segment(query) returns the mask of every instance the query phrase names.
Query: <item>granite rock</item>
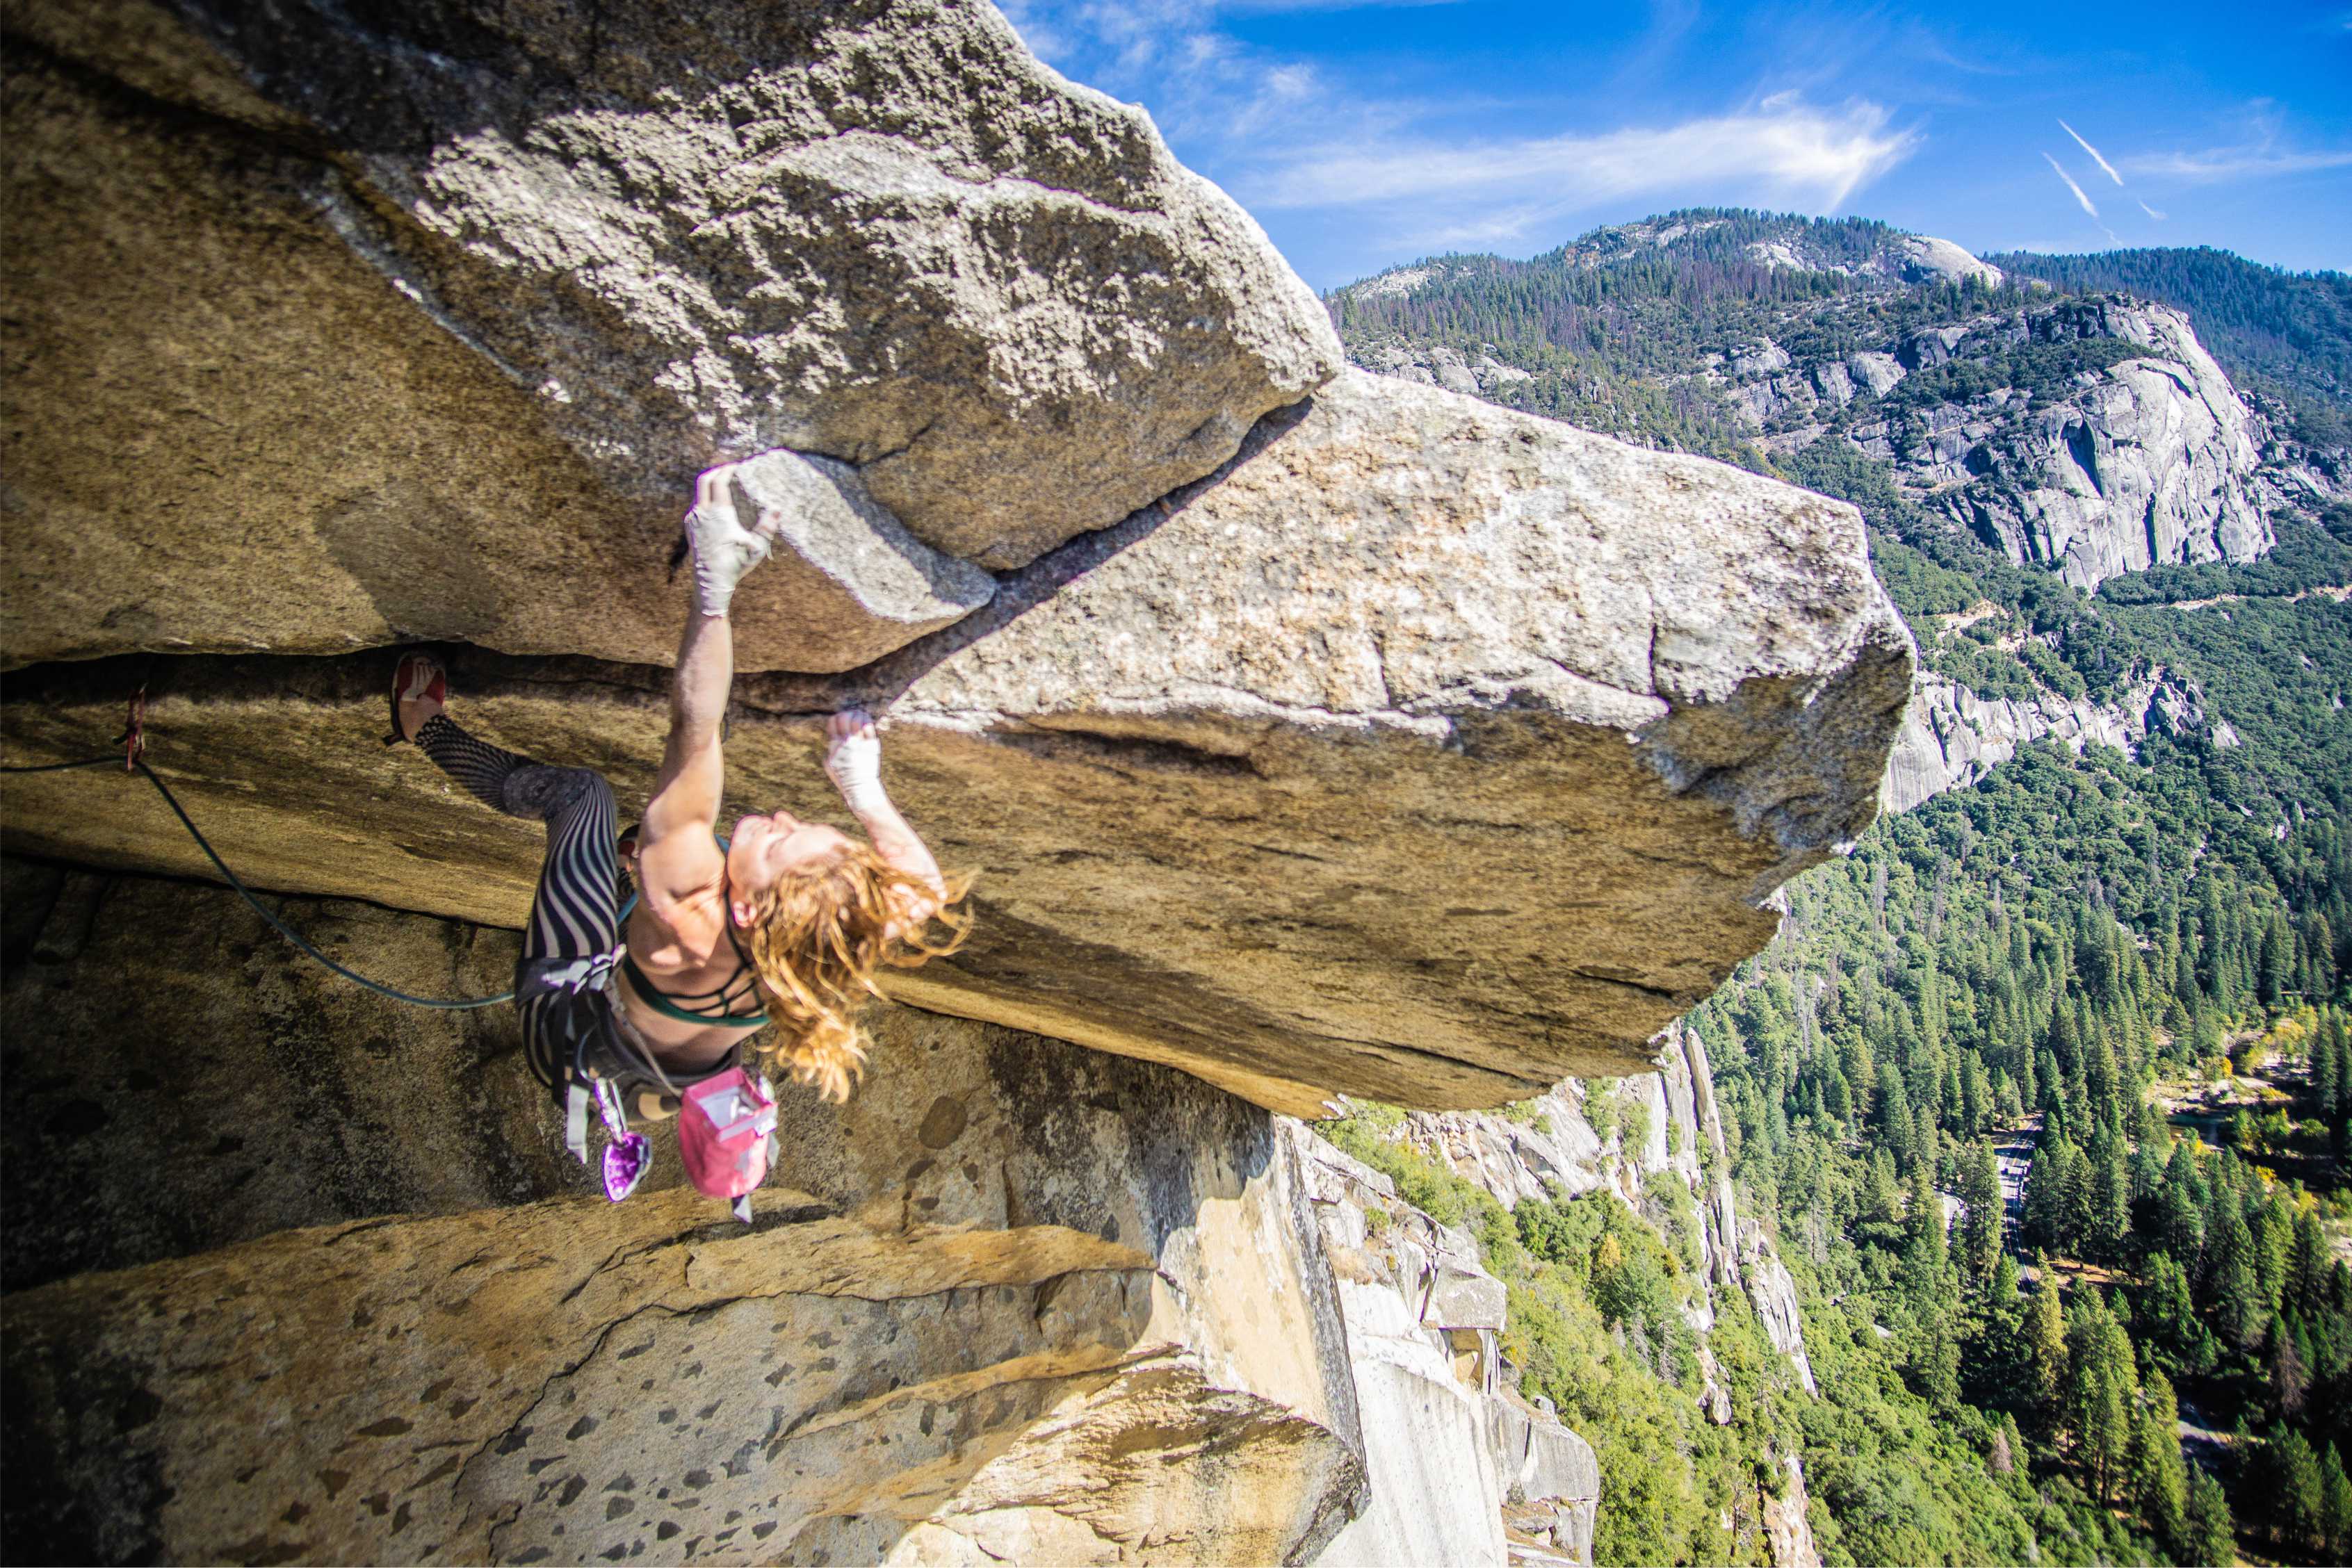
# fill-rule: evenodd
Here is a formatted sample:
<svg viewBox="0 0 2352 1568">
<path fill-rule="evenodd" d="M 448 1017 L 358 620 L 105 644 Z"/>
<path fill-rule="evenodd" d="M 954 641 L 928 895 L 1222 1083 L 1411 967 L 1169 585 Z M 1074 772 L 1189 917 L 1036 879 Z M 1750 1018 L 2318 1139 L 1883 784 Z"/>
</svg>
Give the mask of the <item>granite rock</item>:
<svg viewBox="0 0 2352 1568">
<path fill-rule="evenodd" d="M 1362 1506 L 1361 1433 L 1340 1312 L 1292 1132 L 1264 1113 L 1170 1070 L 956 1019 L 880 1011 L 867 1082 L 846 1108 L 784 1092 L 775 1166 L 747 1228 L 688 1187 L 484 1208 L 468 1186 L 515 1158 L 562 1160 L 560 1133 L 543 1103 L 498 1117 L 503 1152 L 448 1142 L 439 1218 L 383 1211 L 389 1194 L 328 1181 L 307 1202 L 224 1187 L 220 1227 L 252 1238 L 207 1251 L 214 1234 L 116 1239 L 97 1268 L 8 1296 L 5 1537 L 12 1560 L 514 1561 L 655 1554 L 667 1561 L 885 1562 L 1278 1562 L 1310 1557 Z M 265 1183 L 330 1176 L 337 1157 L 300 1136 L 313 1065 L 234 1033 L 257 1146 L 283 1140 Z M 154 1071 L 185 1043 L 168 1037 L 129 1042 L 118 1114 L 167 1127 L 174 1089 Z M 213 989 L 263 1001 L 284 983 L 267 965 L 231 971 Z M 8 994 L 9 1031 L 64 1016 Z M 656 1126 L 655 1189 L 677 1181 L 667 1130 Z M 11 1124 L 34 1104 L 13 1061 L 5 1089 Z M 397 957 L 399 942 L 365 940 L 368 963 Z M 108 956 L 102 935 L 79 961 L 92 974 Z M 108 896 L 129 917 L 136 887 Z M 494 1070 L 528 1085 L 509 1056 Z"/>
<path fill-rule="evenodd" d="M 932 550 L 992 569 L 1014 567 L 1217 467 L 1259 417 L 1320 385 L 1340 362 L 1327 316 L 1248 216 L 1171 157 L 1144 113 L 1068 82 L 1035 60 L 983 0 L 854 0 L 769 6 L 437 5 L 362 19 L 333 5 L 39 3 L 10 10 L 8 308 L 13 332 L 7 658 L 18 662 L 149 647 L 320 652 L 421 636 L 656 663 L 670 655 L 661 564 L 693 474 L 716 462 L 782 447 L 854 465 L 877 504 Z M 856 650 L 805 646 L 801 630 L 840 611 L 825 594 L 797 600 L 782 573 L 745 595 L 746 666 L 830 670 Z"/>
<path fill-rule="evenodd" d="M 1770 936 L 1775 917 L 1758 905 L 1781 880 L 1834 852 L 1866 826 L 1911 685 L 1910 643 L 1872 575 L 1853 508 L 1708 461 L 1649 453 L 1445 392 L 1352 373 L 1254 438 L 1214 479 L 1053 554 L 961 622 L 845 678 L 740 681 L 729 765 L 737 800 L 824 810 L 816 716 L 855 699 L 887 712 L 892 791 L 950 865 L 978 872 L 979 927 L 967 952 L 898 980 L 906 999 L 1183 1067 L 1268 1106 L 1312 1116 L 1336 1091 L 1430 1107 L 1491 1105 L 1540 1092 L 1569 1071 L 1604 1075 L 1641 1065 L 1649 1036 Z M 144 664 L 159 763 L 231 862 L 258 883 L 519 926 L 541 855 L 538 828 L 480 810 L 414 753 L 380 751 L 382 662 L 277 659 Z M 455 715 L 515 750 L 603 768 L 633 811 L 657 761 L 666 710 L 656 672 L 454 653 Z M 27 852 L 178 873 L 201 866 L 150 798 L 76 775 L 10 776 L 4 793 Z M 0 723 L 23 758 L 79 754 L 116 727 L 133 669 L 89 665 L 18 681 Z"/>
</svg>

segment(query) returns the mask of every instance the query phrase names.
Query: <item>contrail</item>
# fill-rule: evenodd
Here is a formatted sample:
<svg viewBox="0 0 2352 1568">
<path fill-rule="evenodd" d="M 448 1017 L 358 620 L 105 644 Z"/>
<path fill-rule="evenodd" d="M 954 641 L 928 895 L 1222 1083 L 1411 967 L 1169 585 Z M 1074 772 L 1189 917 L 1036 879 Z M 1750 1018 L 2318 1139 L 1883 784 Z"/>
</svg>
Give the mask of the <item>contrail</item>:
<svg viewBox="0 0 2352 1568">
<path fill-rule="evenodd" d="M 2086 152 L 2119 188 L 2124 183 L 2120 176 L 2097 150 L 2089 143 L 2064 120 L 2061 119 L 2057 121 L 2077 143 Z"/>
<path fill-rule="evenodd" d="M 2099 217 L 2098 210 L 2082 188 L 2046 151 L 2043 155 L 2054 172 L 2073 193 L 2085 213 L 2095 219 Z"/>
<path fill-rule="evenodd" d="M 2157 221 L 2165 221 L 2167 217 L 2166 214 L 2154 209 L 2143 201 L 2137 204 L 2149 217 Z"/>
</svg>

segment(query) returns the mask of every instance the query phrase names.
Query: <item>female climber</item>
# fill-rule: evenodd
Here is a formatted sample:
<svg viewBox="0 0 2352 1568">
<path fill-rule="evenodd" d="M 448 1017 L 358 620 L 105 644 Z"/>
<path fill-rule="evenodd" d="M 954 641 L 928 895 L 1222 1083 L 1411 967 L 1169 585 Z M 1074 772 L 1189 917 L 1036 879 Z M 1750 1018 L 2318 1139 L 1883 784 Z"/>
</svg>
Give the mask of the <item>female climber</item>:
<svg viewBox="0 0 2352 1568">
<path fill-rule="evenodd" d="M 772 512 L 746 522 L 737 508 L 750 500 L 723 466 L 702 474 L 686 526 L 696 590 L 677 663 L 665 758 L 633 845 L 637 897 L 623 909 L 614 795 L 593 769 L 541 764 L 471 737 L 446 714 L 446 674 L 426 655 L 404 656 L 394 676 L 392 743 L 408 741 L 489 808 L 546 823 L 548 841 L 514 987 L 530 1068 L 570 1113 L 570 1144 L 584 1160 L 584 1105 L 614 1092 L 646 1120 L 674 1114 L 681 1093 L 735 1067 L 748 1042 L 754 1068 L 783 1070 L 829 1100 L 845 1100 L 865 1060 L 865 1043 L 855 1019 L 882 963 L 911 964 L 954 949 L 963 929 L 941 915 L 960 895 L 881 787 L 878 737 L 868 715 L 855 707 L 829 718 L 824 768 L 871 842 L 782 810 L 739 818 L 725 840 L 716 836 L 723 785 L 722 725 L 734 674 L 730 605 L 738 580 L 770 552 L 778 518 Z M 945 939 L 926 935 L 939 919 Z"/>
</svg>

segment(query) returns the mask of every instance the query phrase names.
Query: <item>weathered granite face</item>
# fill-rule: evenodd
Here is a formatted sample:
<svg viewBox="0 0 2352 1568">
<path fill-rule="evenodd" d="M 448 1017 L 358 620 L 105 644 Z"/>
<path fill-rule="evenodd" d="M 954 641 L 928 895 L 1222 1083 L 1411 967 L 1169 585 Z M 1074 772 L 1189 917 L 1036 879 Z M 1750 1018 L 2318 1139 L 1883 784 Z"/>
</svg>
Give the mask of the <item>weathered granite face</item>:
<svg viewBox="0 0 2352 1568">
<path fill-rule="evenodd" d="M 1847 435 L 1864 455 L 1889 461 L 1905 488 L 1970 528 L 2017 564 L 2044 565 L 2086 591 L 2108 578 L 2170 563 L 2257 560 L 2275 542 L 2266 509 L 2281 503 L 2286 474 L 2264 464 L 2261 427 L 2180 312 L 2159 305 L 2118 299 L 2064 302 L 1931 329 L 1901 345 L 1902 361 L 1914 370 L 2006 345 L 2111 337 L 2147 350 L 2037 399 L 2015 387 L 1917 409 L 1908 418 L 1856 423 Z"/>
<path fill-rule="evenodd" d="M 876 546 L 1008 569 L 1213 470 L 1259 417 L 1326 381 L 1339 357 L 1323 308 L 1236 205 L 1174 162 L 1143 112 L 1061 79 L 981 0 L 858 0 L 840 4 L 394 7 L 361 17 L 334 5 L 34 2 L 8 12 L 6 310 L 13 324 L 5 657 L 12 663 L 147 648 L 323 652 L 425 636 L 520 651 L 666 663 L 676 637 L 660 588 L 668 541 L 697 470 L 779 446 L 844 460 L 912 538 L 851 534 L 745 591 L 740 649 L 746 668 L 841 669 L 919 633 L 885 612 L 844 636 L 844 606 L 891 597 L 856 571 Z"/>
<path fill-rule="evenodd" d="M 1685 1316 L 1700 1337 L 1703 1365 L 1712 1364 L 1705 1339 L 1713 1327 L 1718 1291 L 1742 1291 L 1801 1388 L 1816 1392 L 1793 1281 L 1765 1227 L 1739 1215 L 1704 1041 L 1679 1023 L 1662 1033 L 1654 1072 L 1612 1082 L 1564 1082 L 1504 1116 L 1482 1113 L 1409 1113 L 1397 1134 L 1427 1157 L 1486 1190 L 1507 1208 L 1522 1201 L 1607 1191 L 1638 1212 L 1650 1212 L 1657 1197 L 1648 1177 L 1664 1174 L 1675 1177 L 1675 1202 L 1685 1202 L 1696 1249 L 1696 1287 L 1685 1304 Z M 1596 1133 L 1588 1106 L 1601 1094 L 1614 1098 L 1612 1134 L 1605 1139 Z M 1704 1396 L 1720 1421 L 1730 1418 L 1728 1397 L 1710 1375 Z M 1625 1110 L 1641 1106 L 1645 1135 L 1639 1145 L 1628 1145 Z"/>
<path fill-rule="evenodd" d="M 1335 1091 L 1426 1107 L 1491 1105 L 1541 1091 L 1562 1076 L 1638 1070 L 1650 1036 L 1768 939 L 1775 921 L 1757 902 L 1865 826 L 1911 683 L 1910 643 L 1868 570 L 1859 517 L 1845 506 L 1712 463 L 1645 452 L 1452 394 L 1350 373 L 1301 411 L 1267 424 L 1214 479 L 1038 562 L 974 617 L 848 678 L 740 681 L 729 765 L 734 801 L 824 811 L 815 716 L 860 699 L 888 714 L 891 790 L 950 866 L 975 872 L 979 926 L 966 953 L 892 982 L 911 1001 L 1175 1064 L 1276 1109 L 1314 1116 Z M 231 863 L 261 883 L 520 925 L 541 855 L 540 830 L 475 806 L 413 751 L 382 751 L 383 662 L 181 661 L 52 670 L 16 681 L 1 720 L 14 758 L 87 755 L 137 679 L 149 681 L 156 759 Z M 456 653 L 454 714 L 507 747 L 606 770 L 630 813 L 651 781 L 667 714 L 656 671 Z M 156 801 L 115 779 L 46 774 L 0 783 L 26 852 L 181 873 L 202 864 Z"/>
<path fill-rule="evenodd" d="M 2261 459 L 2249 413 L 2179 311 L 2149 305 L 2105 308 L 2081 328 L 2146 345 L 2148 357 L 2123 361 L 2062 401 L 2019 420 L 1967 458 L 1972 473 L 1986 475 L 1953 501 L 1952 510 L 2018 563 L 2045 563 L 2079 588 L 2163 563 L 2257 560 L 2275 540 L 2263 507 L 2265 487 L 2255 476 Z"/>
<path fill-rule="evenodd" d="M 44 920 L 11 920 L 10 950 L 40 972 L 4 994 L 10 1053 L 0 1092 L 12 1178 L 29 1154 L 89 1181 L 89 1233 L 58 1272 L 95 1268 L 5 1298 L 6 1542 L 11 1560 L 589 1561 L 603 1556 L 816 1562 L 1280 1562 L 1310 1554 L 1360 1506 L 1361 1441 L 1339 1307 L 1288 1132 L 1264 1113 L 1172 1071 L 961 1019 L 877 1009 L 872 1071 L 847 1108 L 785 1091 L 775 1171 L 749 1230 L 677 1181 L 675 1143 L 657 1126 L 652 1189 L 616 1207 L 593 1197 L 503 1207 L 502 1181 L 567 1162 L 553 1119 L 510 1051 L 453 1066 L 464 1037 L 436 1023 L 387 1040 L 368 1003 L 339 1010 L 221 910 L 226 893 L 131 879 L 109 886 L 94 910 L 61 884 Z M 296 904 L 288 917 L 394 980 L 468 988 L 502 937 L 415 916 Z M 28 1040 L 74 1053 L 109 1080 L 106 1125 L 58 1124 L 57 1090 L 36 1078 Z M 151 997 L 105 986 L 141 932 L 151 933 Z M 169 1146 L 224 1113 L 244 1145 Z M 55 1220 L 28 1239 L 10 1209 L 9 1260 L 72 1228 Z M 105 1226 L 146 1199 L 173 1220 L 142 1231 Z M 55 879 L 12 862 L 9 908 Z M 145 1164 L 116 1156 L 139 1128 L 160 1146 Z M 410 1118 L 391 1129 L 380 1118 L 404 1097 Z"/>
<path fill-rule="evenodd" d="M 1370 1505 L 1330 1542 L 1317 1561 L 1339 1568 L 1370 1564 L 1496 1563 L 1531 1544 L 1558 1551 L 1570 1562 L 1589 1564 L 1601 1483 L 1593 1449 L 1549 1412 L 1526 1404 L 1503 1380 L 1497 1337 L 1505 1321 L 1505 1287 L 1480 1265 L 1475 1241 L 1402 1200 L 1391 1180 L 1317 1138 L 1301 1134 L 1300 1145 L 1314 1214 L 1336 1277 L 1363 1424 Z"/>
<path fill-rule="evenodd" d="M 1974 784 L 2023 745 L 2047 740 L 2080 754 L 2087 745 L 2099 744 L 2132 756 L 2150 730 L 2183 737 L 2199 736 L 2222 749 L 2235 742 L 2226 725 L 2209 721 L 2197 683 L 2158 667 L 2108 702 L 2067 697 L 2046 690 L 2032 700 L 1983 697 L 1940 676 L 1923 678 L 1895 743 L 1882 789 L 1883 805 L 1890 811 L 1909 811 L 1941 792 Z"/>
<path fill-rule="evenodd" d="M 290 1228 L 403 1212 L 454 1213 L 596 1190 L 596 1179 L 564 1154 L 547 1098 L 525 1070 L 514 1009 L 431 1012 L 373 996 L 311 963 L 225 887 L 48 866 L 0 859 L 0 896 L 11 928 L 0 951 L 0 1285 L 16 1291 L 89 1270 L 117 1269 L 204 1251 Z M 520 938 L 353 901 L 275 900 L 284 918 L 325 950 L 389 985 L 437 998 L 499 994 L 509 986 Z M 683 1179 L 673 1158 L 648 1177 L 659 1186 Z"/>
</svg>

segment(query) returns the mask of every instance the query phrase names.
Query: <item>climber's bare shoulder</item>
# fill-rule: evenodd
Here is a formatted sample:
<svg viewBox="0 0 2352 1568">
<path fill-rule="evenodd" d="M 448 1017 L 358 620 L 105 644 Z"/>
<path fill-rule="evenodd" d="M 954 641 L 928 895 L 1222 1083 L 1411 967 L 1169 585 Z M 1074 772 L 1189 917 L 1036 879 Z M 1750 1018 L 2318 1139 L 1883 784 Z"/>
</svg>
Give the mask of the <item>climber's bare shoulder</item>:
<svg viewBox="0 0 2352 1568">
<path fill-rule="evenodd" d="M 725 945 L 724 859 L 706 824 L 698 835 L 689 829 L 649 842 L 651 811 L 629 867 L 639 895 L 626 923 L 624 941 L 632 956 L 647 973 L 669 977 L 688 975 L 708 967 Z"/>
</svg>

